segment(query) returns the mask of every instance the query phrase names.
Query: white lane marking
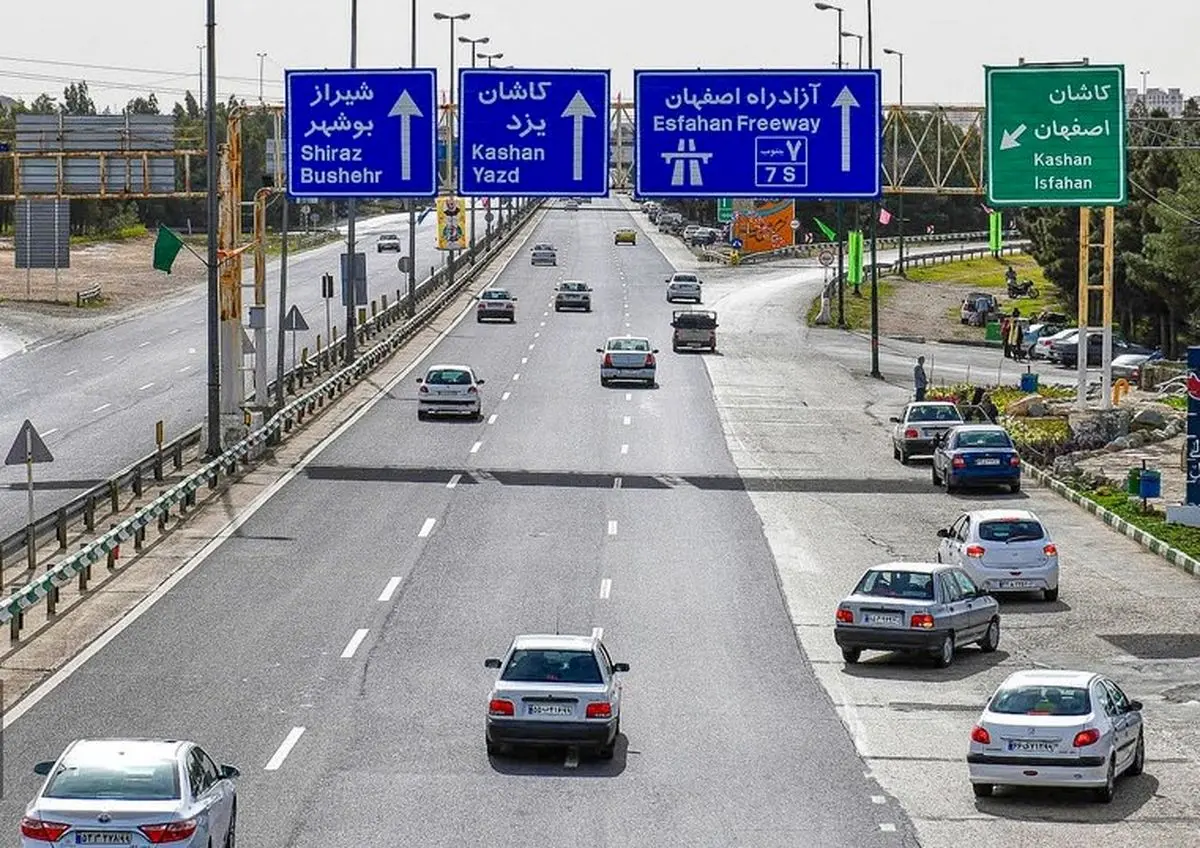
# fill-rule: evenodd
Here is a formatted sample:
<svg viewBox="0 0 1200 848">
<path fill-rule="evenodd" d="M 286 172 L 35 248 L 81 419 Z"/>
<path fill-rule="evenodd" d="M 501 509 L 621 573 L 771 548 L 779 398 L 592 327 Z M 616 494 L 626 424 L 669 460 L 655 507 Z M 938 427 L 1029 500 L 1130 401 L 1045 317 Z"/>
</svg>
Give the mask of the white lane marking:
<svg viewBox="0 0 1200 848">
<path fill-rule="evenodd" d="M 138 391 L 144 391 L 154 386 L 156 384 L 151 382 L 139 387 Z"/>
<path fill-rule="evenodd" d="M 92 410 L 93 413 L 97 413 L 102 411 L 110 407 L 112 403 L 106 403 Z"/>
<path fill-rule="evenodd" d="M 177 373 L 184 373 L 190 370 L 193 366 L 189 365 L 187 366 L 182 367 L 184 368 L 179 369 Z"/>
<path fill-rule="evenodd" d="M 469 452 L 472 454 L 474 454 L 478 452 L 482 446 L 482 442 L 478 441 L 474 443 Z"/>
<path fill-rule="evenodd" d="M 544 317 L 548 316 L 550 312 L 546 311 L 543 314 Z M 545 322 L 542 322 L 542 326 L 544 326 Z"/>
<path fill-rule="evenodd" d="M 536 344 L 532 343 L 528 346 L 528 350 L 532 351 L 535 347 L 535 345 Z"/>
<path fill-rule="evenodd" d="M 368 634 L 368 629 L 358 629 L 353 635 L 345 648 L 341 654 L 341 658 L 345 659 L 352 658 L 361 644 Z"/>
<path fill-rule="evenodd" d="M 498 417 L 498 414 L 494 413 L 488 418 L 487 424 L 491 425 L 494 424 Z"/>
<path fill-rule="evenodd" d="M 137 346 L 141 348 L 145 347 L 151 344 L 151 342 L 147 341 L 145 342 L 141 343 Z"/>
<path fill-rule="evenodd" d="M 592 637 L 599 640 L 603 638 L 603 632 L 604 632 L 602 627 L 594 627 L 592 631 Z"/>
<path fill-rule="evenodd" d="M 528 363 L 528 357 L 523 357 L 520 364 L 524 365 Z"/>
<path fill-rule="evenodd" d="M 58 432 L 60 428 L 54 427 L 56 428 L 51 428 L 41 433 L 42 437 L 51 435 L 56 432 Z"/>
<path fill-rule="evenodd" d="M 599 595 L 600 599 L 609 599 L 611 593 L 612 583 L 611 579 L 605 577 L 601 582 Z"/>
<path fill-rule="evenodd" d="M 450 479 L 447 484 L 447 489 L 452 489 L 456 488 L 462 477 L 462 474 L 454 474 Z"/>
<path fill-rule="evenodd" d="M 178 333 L 180 331 L 178 327 L 169 331 L 168 335 L 174 335 Z"/>
<path fill-rule="evenodd" d="M 632 393 L 626 393 L 625 398 L 626 401 L 631 401 L 632 399 Z"/>
<path fill-rule="evenodd" d="M 629 451 L 629 444 L 622 444 L 621 446 L 620 453 L 623 455 L 627 455 Z"/>
<path fill-rule="evenodd" d="M 622 488 L 623 479 L 619 476 L 615 476 L 613 484 L 613 489 L 617 490 Z"/>
<path fill-rule="evenodd" d="M 425 538 L 429 536 L 436 523 L 436 518 L 426 518 L 418 534 L 418 538 Z"/>
<path fill-rule="evenodd" d="M 173 589 L 198 568 L 281 490 L 300 474 L 328 448 L 354 426 L 426 361 L 437 347 L 469 316 L 476 313 L 472 302 L 462 310 L 456 318 L 414 358 L 413 362 L 380 388 L 376 393 L 280 478 L 266 488 L 220 530 L 207 544 L 148 596 L 135 605 L 128 613 L 78 653 L 61 668 L 35 687 L 11 709 L 4 711 L 2 729 L 6 729 L 25 715 L 152 608 Z M 513 254 L 497 273 L 503 272 L 534 234 L 531 227 Z M 197 354 L 197 348 L 189 348 L 189 354 Z M 297 739 L 304 728 L 297 728 Z"/>
<path fill-rule="evenodd" d="M 623 421 L 623 425 L 626 426 L 630 426 L 631 424 L 631 416 L 624 416 Z"/>
<path fill-rule="evenodd" d="M 896 825 L 891 823 L 881 823 L 879 826 L 881 832 L 896 832 Z"/>
<path fill-rule="evenodd" d="M 64 376 L 68 376 L 68 377 L 76 374 L 79 373 L 80 369 L 73 369 L 73 370 L 66 372 Z"/>
<path fill-rule="evenodd" d="M 579 750 L 575 748 L 569 748 L 566 754 L 564 764 L 564 768 L 569 769 L 574 769 L 578 767 L 580 760 Z"/>
<path fill-rule="evenodd" d="M 546 322 L 545 323 L 544 321 L 540 323 L 540 326 L 545 326 Z"/>
<path fill-rule="evenodd" d="M 389 602 L 398 588 L 402 581 L 402 577 L 396 576 L 390 579 L 378 599 L 379 602 Z"/>
<path fill-rule="evenodd" d="M 539 337 L 540 337 L 540 332 L 535 332 L 534 337 L 535 339 Z"/>
<path fill-rule="evenodd" d="M 114 356 L 116 355 L 109 355 L 105 357 L 101 360 L 106 362 L 111 360 L 116 357 Z"/>
<path fill-rule="evenodd" d="M 886 799 L 885 796 L 877 795 L 871 795 L 871 800 L 873 804 L 881 805 L 886 803 Z"/>
<path fill-rule="evenodd" d="M 514 374 L 512 378 L 512 381 L 519 381 L 520 377 L 520 373 L 519 372 Z"/>
<path fill-rule="evenodd" d="M 265 771 L 274 771 L 278 770 L 297 743 L 305 731 L 305 727 L 294 727 L 287 735 L 279 747 L 264 767 Z"/>
<path fill-rule="evenodd" d="M 504 392 L 501 397 L 501 401 L 507 401 L 511 395 L 511 392 Z"/>
<path fill-rule="evenodd" d="M 629 321 L 625 322 L 625 326 L 627 329 L 631 327 L 631 325 Z"/>
<path fill-rule="evenodd" d="M 615 520 L 609 520 L 607 524 L 607 534 L 610 536 L 614 536 L 617 534 L 618 526 L 618 522 Z"/>
</svg>

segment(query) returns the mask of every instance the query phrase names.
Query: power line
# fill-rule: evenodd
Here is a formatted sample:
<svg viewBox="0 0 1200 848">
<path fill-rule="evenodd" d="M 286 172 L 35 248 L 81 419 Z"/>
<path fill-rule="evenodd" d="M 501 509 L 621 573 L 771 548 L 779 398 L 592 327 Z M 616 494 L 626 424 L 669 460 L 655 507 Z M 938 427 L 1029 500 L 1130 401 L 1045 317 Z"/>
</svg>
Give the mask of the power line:
<svg viewBox="0 0 1200 848">
<path fill-rule="evenodd" d="M 86 81 L 90 90 L 114 89 L 145 94 L 155 87 L 144 84 L 138 84 L 94 79 L 90 80 L 80 80 L 73 77 L 69 77 L 0 70 L 0 77 L 60 84 L 70 84 L 82 81 Z M 196 94 L 190 88 L 158 87 L 155 93 L 182 96 L 188 93 Z M 236 91 L 229 92 L 230 96 L 250 98 L 252 94 Z M 179 79 L 186 78 L 189 74 L 183 74 L 173 78 Z"/>
<path fill-rule="evenodd" d="M 176 77 L 186 77 L 194 75 L 194 70 L 178 72 L 171 69 L 153 69 L 97 64 L 80 63 L 52 60 L 23 58 L 19 57 L 0 56 L 0 61 L 14 62 L 32 64 L 102 70 Z M 218 75 L 218 80 L 244 82 L 257 84 L 258 78 Z"/>
<path fill-rule="evenodd" d="M 1156 194 L 1149 191 L 1130 177 L 1129 181 L 1132 186 L 1154 203 L 1166 209 L 1191 224 L 1200 225 L 1200 219 L 1194 218 L 1188 213 L 1182 211 L 1161 200 Z"/>
</svg>

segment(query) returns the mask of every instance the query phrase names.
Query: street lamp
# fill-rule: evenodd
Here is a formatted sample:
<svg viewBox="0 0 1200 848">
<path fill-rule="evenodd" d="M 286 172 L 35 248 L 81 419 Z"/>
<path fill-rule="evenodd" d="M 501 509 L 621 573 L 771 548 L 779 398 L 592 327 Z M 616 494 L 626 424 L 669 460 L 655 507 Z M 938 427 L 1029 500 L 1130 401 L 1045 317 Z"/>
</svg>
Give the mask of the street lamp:
<svg viewBox="0 0 1200 848">
<path fill-rule="evenodd" d="M 493 61 L 503 58 L 504 53 L 500 52 L 496 52 L 494 53 L 479 53 L 477 57 L 487 60 L 488 69 L 493 67 Z"/>
<path fill-rule="evenodd" d="M 1149 70 L 1140 70 L 1139 73 L 1142 78 L 1142 96 L 1143 102 L 1144 104 L 1147 92 L 1147 78 L 1150 72 Z"/>
<path fill-rule="evenodd" d="M 844 288 L 845 279 L 843 226 L 844 208 L 842 200 L 837 200 L 835 206 L 838 248 L 837 267 L 838 311 L 838 326 L 845 329 Z M 843 18 L 844 10 L 840 7 L 822 2 L 815 2 L 815 7 L 819 10 L 836 12 L 839 36 L 843 29 Z M 838 37 L 838 51 L 837 66 L 839 70 L 843 68 L 843 39 Z"/>
<path fill-rule="evenodd" d="M 878 200 L 871 204 L 871 377 L 882 378 L 879 366 L 879 339 L 877 233 L 880 205 Z M 868 66 L 874 69 L 872 0 L 866 0 L 867 22 Z"/>
<path fill-rule="evenodd" d="M 417 198 L 409 198 L 407 203 L 408 219 L 408 254 L 409 262 L 407 274 L 407 301 L 406 312 L 409 317 L 415 316 L 416 266 L 415 262 L 416 254 Z M 417 68 L 418 54 L 417 32 L 418 28 L 418 0 L 410 0 L 410 62 L 413 69 Z"/>
<path fill-rule="evenodd" d="M 474 70 L 477 66 L 477 45 L 489 43 L 490 37 L 483 37 L 474 39 L 463 36 L 459 36 L 457 40 L 461 43 L 471 44 L 471 66 Z M 470 198 L 470 247 L 473 252 L 476 244 L 476 197 Z"/>
<path fill-rule="evenodd" d="M 446 188 L 452 194 L 453 175 L 454 143 L 454 117 L 456 113 L 455 90 L 455 76 L 456 72 L 455 55 L 455 26 L 458 21 L 464 21 L 470 19 L 470 13 L 463 13 L 452 15 L 439 12 L 434 12 L 433 16 L 435 20 L 449 22 L 450 39 L 449 44 L 449 61 L 450 69 L 449 92 L 450 115 L 447 125 L 447 134 L 448 138 L 446 172 Z"/>
<path fill-rule="evenodd" d="M 842 31 L 840 34 L 843 39 L 848 38 L 854 38 L 858 40 L 858 68 L 862 70 L 863 64 L 863 37 L 862 35 L 846 31 Z"/>
<path fill-rule="evenodd" d="M 264 65 L 267 54 L 264 52 L 259 52 L 255 54 L 259 60 L 259 93 L 260 105 L 265 103 L 264 96 Z"/>
<path fill-rule="evenodd" d="M 904 274 L 904 236 L 903 193 L 902 187 L 897 182 L 897 215 L 899 227 L 898 234 L 898 267 L 902 277 Z M 884 54 L 897 56 L 899 63 L 899 108 L 902 116 L 904 101 L 903 90 L 904 72 L 904 53 L 890 48 L 883 48 Z M 899 117 L 894 126 L 893 149 L 893 181 L 898 180 L 899 168 Z"/>
</svg>

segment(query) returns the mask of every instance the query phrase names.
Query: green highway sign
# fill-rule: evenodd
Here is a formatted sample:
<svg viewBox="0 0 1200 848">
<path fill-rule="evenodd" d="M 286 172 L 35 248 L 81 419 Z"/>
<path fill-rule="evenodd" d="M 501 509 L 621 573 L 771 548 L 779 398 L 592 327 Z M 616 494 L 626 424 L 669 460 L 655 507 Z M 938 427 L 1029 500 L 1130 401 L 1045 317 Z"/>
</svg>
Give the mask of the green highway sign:
<svg viewBox="0 0 1200 848">
<path fill-rule="evenodd" d="M 1125 140 L 1124 66 L 1117 65 L 986 67 L 985 72 L 988 164 L 987 199 L 992 206 L 1114 206 L 1127 204 Z"/>
<path fill-rule="evenodd" d="M 721 223 L 727 223 L 732 221 L 734 217 L 733 200 L 730 198 L 719 198 L 717 201 L 717 220 Z"/>
</svg>

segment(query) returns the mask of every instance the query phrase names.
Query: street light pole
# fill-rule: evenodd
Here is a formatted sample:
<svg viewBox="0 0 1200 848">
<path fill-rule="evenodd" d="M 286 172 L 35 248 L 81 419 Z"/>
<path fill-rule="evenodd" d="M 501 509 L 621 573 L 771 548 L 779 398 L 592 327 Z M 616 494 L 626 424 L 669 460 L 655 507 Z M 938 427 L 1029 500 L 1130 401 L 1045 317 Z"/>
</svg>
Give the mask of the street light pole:
<svg viewBox="0 0 1200 848">
<path fill-rule="evenodd" d="M 415 317 L 416 275 L 416 235 L 417 217 L 416 212 L 417 198 L 410 198 L 408 202 L 409 268 L 407 274 L 407 313 L 409 317 Z M 417 65 L 418 0 L 411 0 L 411 20 L 410 24 L 411 34 L 411 66 L 414 70 Z"/>
<path fill-rule="evenodd" d="M 841 31 L 841 38 L 853 38 L 857 39 L 858 45 L 858 63 L 857 67 L 861 70 L 863 66 L 863 54 L 862 56 L 863 39 L 862 35 L 846 31 Z"/>
<path fill-rule="evenodd" d="M 264 93 L 264 65 L 267 54 L 263 52 L 256 53 L 259 60 L 259 95 L 260 105 L 265 104 Z"/>
<path fill-rule="evenodd" d="M 448 137 L 446 164 L 445 191 L 452 196 L 456 194 L 454 182 L 454 145 L 455 141 L 454 128 L 456 112 L 455 87 L 456 80 L 455 47 L 455 26 L 458 21 L 464 21 L 470 19 L 470 13 L 461 13 L 454 16 L 436 11 L 433 16 L 435 20 L 444 20 L 449 22 L 449 62 L 450 70 L 449 93 L 449 108 L 447 127 L 447 139 Z M 455 250 L 450 250 L 447 265 L 447 283 L 453 288 L 455 268 Z"/>
<path fill-rule="evenodd" d="M 206 446 L 208 455 L 213 458 L 222 452 L 220 362 L 219 266 L 218 261 L 219 211 L 219 190 L 216 115 L 215 20 L 215 0 L 207 0 L 206 44 L 208 83 L 206 110 L 207 250 L 207 315 L 208 377 L 207 410 L 208 428 Z M 202 53 L 202 64 L 206 54 Z"/>
<path fill-rule="evenodd" d="M 485 36 L 480 38 L 474 39 L 463 36 L 459 36 L 457 41 L 470 44 L 471 48 L 471 66 L 474 70 L 477 66 L 477 45 L 489 43 L 490 38 Z M 476 198 L 471 196 L 470 203 L 470 247 L 473 258 L 476 244 Z"/>
<path fill-rule="evenodd" d="M 504 53 L 500 52 L 494 53 L 480 53 L 478 57 L 487 61 L 487 67 L 490 69 L 494 68 L 493 61 L 503 58 Z"/>
<path fill-rule="evenodd" d="M 845 285 L 844 248 L 844 206 L 842 200 L 837 200 L 835 206 L 837 237 L 837 280 L 838 302 L 838 327 L 846 329 L 844 298 Z M 838 53 L 837 66 L 840 71 L 843 67 L 843 40 L 841 36 L 843 29 L 843 18 L 844 10 L 840 7 L 818 1 L 814 6 L 819 10 L 837 12 L 838 44 Z"/>
<path fill-rule="evenodd" d="M 898 249 L 898 265 L 900 276 L 904 277 L 904 223 L 903 200 L 904 196 L 902 186 L 897 182 Z M 903 116 L 904 96 L 904 53 L 890 48 L 884 48 L 883 53 L 897 57 L 899 62 L 899 108 Z M 899 117 L 897 117 L 894 127 L 893 144 L 893 181 L 899 180 Z"/>
<path fill-rule="evenodd" d="M 356 198 L 349 198 L 347 204 L 347 265 L 343 280 L 345 293 L 346 315 L 346 330 L 344 342 L 344 364 L 350 364 L 356 358 L 356 316 L 355 312 L 357 287 L 356 268 Z M 357 67 L 357 22 L 358 0 L 351 0 L 350 63 L 351 70 Z"/>
<path fill-rule="evenodd" d="M 858 69 L 862 70 L 862 47 L 863 35 L 845 31 L 840 32 L 841 39 L 850 38 L 855 38 L 858 42 Z M 853 228 L 856 232 L 861 225 L 861 204 L 855 200 L 853 214 Z M 854 284 L 854 293 L 856 297 L 861 297 L 861 279 Z M 839 49 L 841 45 L 841 41 L 839 39 Z"/>
<path fill-rule="evenodd" d="M 871 377 L 882 378 L 879 366 L 878 267 L 877 260 L 877 231 L 880 205 L 878 199 L 872 203 L 871 222 Z M 873 43 L 872 0 L 866 0 L 867 12 L 867 27 L 868 59 L 869 67 L 874 68 Z"/>
</svg>

